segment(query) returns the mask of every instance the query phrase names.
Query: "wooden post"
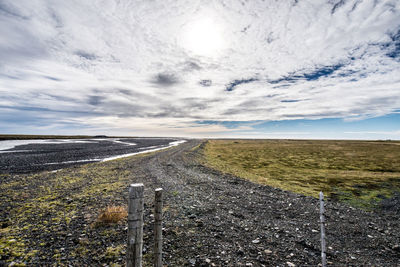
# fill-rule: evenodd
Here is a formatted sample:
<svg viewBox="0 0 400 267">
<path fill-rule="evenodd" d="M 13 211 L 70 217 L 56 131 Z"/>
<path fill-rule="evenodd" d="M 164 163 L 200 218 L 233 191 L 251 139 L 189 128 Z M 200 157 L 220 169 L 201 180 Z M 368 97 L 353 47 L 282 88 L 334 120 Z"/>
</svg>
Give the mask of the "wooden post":
<svg viewBox="0 0 400 267">
<path fill-rule="evenodd" d="M 321 251 L 322 267 L 326 267 L 326 252 L 325 233 L 325 222 L 324 211 L 325 213 L 324 204 L 324 196 L 322 190 L 319 194 L 320 202 L 320 218 L 321 236 Z"/>
<path fill-rule="evenodd" d="M 158 187 L 155 191 L 155 202 L 154 207 L 155 205 L 154 216 L 155 221 L 154 224 L 154 266 L 157 267 L 162 267 L 162 214 L 163 202 L 162 195 L 163 189 Z"/>
<path fill-rule="evenodd" d="M 136 184 L 131 184 L 129 190 L 128 215 L 128 235 L 127 258 L 127 267 L 142 267 L 142 257 L 143 235 L 143 211 L 144 201 L 143 203 L 144 186 L 141 182 Z"/>
</svg>

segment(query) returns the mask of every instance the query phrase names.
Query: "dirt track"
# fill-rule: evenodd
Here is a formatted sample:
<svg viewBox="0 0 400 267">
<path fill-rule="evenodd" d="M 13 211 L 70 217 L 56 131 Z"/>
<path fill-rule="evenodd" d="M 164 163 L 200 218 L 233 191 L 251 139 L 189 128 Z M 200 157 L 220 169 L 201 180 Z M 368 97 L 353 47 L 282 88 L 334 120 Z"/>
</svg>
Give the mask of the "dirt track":
<svg viewBox="0 0 400 267">
<path fill-rule="evenodd" d="M 199 163 L 202 148 L 192 149 L 202 142 L 194 140 L 173 148 L 137 159 L 132 158 L 105 163 L 117 170 L 129 173 L 127 182 L 143 182 L 145 186 L 145 223 L 144 252 L 146 262 L 150 262 L 152 247 L 151 215 L 154 189 L 161 186 L 165 190 L 164 251 L 164 262 L 169 266 L 316 266 L 320 261 L 320 253 L 318 200 L 273 188 L 262 186 L 212 170 Z M 373 212 L 365 212 L 334 202 L 327 202 L 327 252 L 328 266 L 400 266 L 400 228 L 398 211 Z M 61 253 L 61 263 L 76 265 L 85 264 L 95 265 L 110 263 L 106 257 L 90 256 L 95 254 L 99 255 L 111 244 L 126 244 L 126 231 L 125 224 L 103 228 L 90 228 L 89 223 L 93 219 L 91 207 L 100 207 L 111 201 L 115 203 L 126 203 L 127 187 L 107 194 L 84 200 L 76 200 L 79 212 L 69 225 L 64 227 L 60 226 L 60 231 L 72 241 L 56 240 L 40 253 L 50 255 L 55 248 L 60 252 L 60 246 L 64 248 Z M 82 233 L 88 244 L 89 256 L 82 255 L 70 258 L 71 252 L 82 237 Z M 28 238 L 31 245 L 35 244 L 34 239 L 50 238 L 37 233 L 30 233 Z M 106 237 L 101 236 L 101 232 L 113 227 L 114 233 Z M 46 173 L 37 178 L 44 181 L 54 174 Z M 113 262 L 124 263 L 124 256 L 117 256 Z M 69 192 L 70 197 L 68 201 L 75 201 L 73 193 Z M 56 230 L 51 235 L 58 235 Z M 78 186 L 73 190 L 81 190 Z"/>
</svg>

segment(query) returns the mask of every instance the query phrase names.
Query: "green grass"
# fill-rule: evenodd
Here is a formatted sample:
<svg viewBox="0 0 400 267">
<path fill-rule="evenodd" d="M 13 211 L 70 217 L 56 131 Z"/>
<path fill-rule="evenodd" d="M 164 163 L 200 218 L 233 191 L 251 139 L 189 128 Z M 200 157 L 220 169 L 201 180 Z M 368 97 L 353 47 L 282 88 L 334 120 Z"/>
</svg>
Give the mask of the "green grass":
<svg viewBox="0 0 400 267">
<path fill-rule="evenodd" d="M 329 196 L 349 203 L 355 206 L 370 208 L 378 204 L 381 199 L 391 197 L 393 193 L 400 191 L 400 142 L 390 141 L 354 141 L 286 140 L 212 140 L 207 143 L 204 149 L 205 163 L 211 167 L 259 183 L 306 195 L 317 197 L 319 192 L 322 191 Z"/>
</svg>

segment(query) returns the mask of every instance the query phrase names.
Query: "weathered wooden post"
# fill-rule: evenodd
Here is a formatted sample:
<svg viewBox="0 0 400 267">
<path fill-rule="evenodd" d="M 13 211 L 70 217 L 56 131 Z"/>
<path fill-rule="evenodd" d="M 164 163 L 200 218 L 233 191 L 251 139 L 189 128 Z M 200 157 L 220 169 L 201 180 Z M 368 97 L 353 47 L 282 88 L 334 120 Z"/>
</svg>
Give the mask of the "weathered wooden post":
<svg viewBox="0 0 400 267">
<path fill-rule="evenodd" d="M 144 186 L 141 182 L 136 184 L 131 184 L 129 188 L 128 213 L 128 235 L 127 258 L 127 267 L 142 267 L 142 257 L 143 235 L 143 211 L 144 201 L 143 203 Z"/>
<path fill-rule="evenodd" d="M 163 203 L 162 194 L 163 190 L 162 188 L 159 188 L 155 189 L 155 201 L 154 208 L 155 206 L 154 216 L 155 220 L 154 225 L 154 266 L 157 267 L 162 267 L 162 213 Z"/>
<path fill-rule="evenodd" d="M 326 267 L 326 252 L 325 233 L 325 222 L 324 211 L 325 213 L 324 204 L 324 196 L 322 190 L 319 194 L 320 204 L 320 218 L 321 236 L 321 251 L 322 267 Z"/>
</svg>

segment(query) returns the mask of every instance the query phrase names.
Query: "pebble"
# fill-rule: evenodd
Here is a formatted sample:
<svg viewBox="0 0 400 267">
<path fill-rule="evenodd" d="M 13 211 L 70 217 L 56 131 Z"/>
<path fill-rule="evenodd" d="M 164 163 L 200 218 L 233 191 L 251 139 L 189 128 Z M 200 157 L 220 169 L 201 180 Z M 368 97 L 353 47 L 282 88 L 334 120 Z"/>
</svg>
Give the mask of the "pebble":
<svg viewBox="0 0 400 267">
<path fill-rule="evenodd" d="M 295 267 L 296 265 L 294 263 L 290 262 L 286 262 L 287 265 L 291 267 Z"/>
<path fill-rule="evenodd" d="M 271 250 L 267 249 L 263 251 L 265 252 L 263 253 L 270 254 L 273 252 Z"/>
<path fill-rule="evenodd" d="M 252 241 L 253 244 L 257 244 L 261 242 L 260 241 L 259 239 L 256 239 Z"/>
<path fill-rule="evenodd" d="M 251 263 L 246 263 L 245 267 L 246 266 L 253 266 L 253 264 Z"/>
</svg>

